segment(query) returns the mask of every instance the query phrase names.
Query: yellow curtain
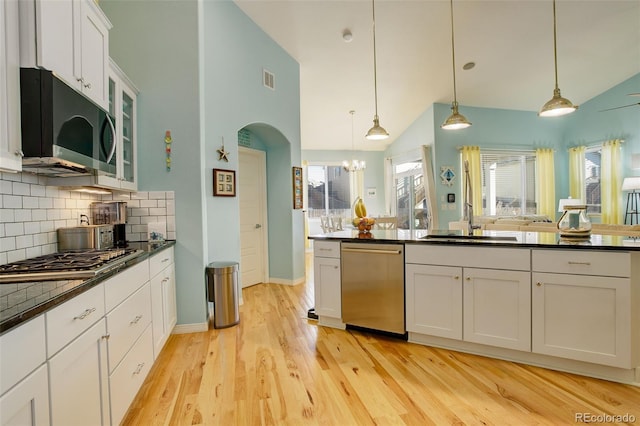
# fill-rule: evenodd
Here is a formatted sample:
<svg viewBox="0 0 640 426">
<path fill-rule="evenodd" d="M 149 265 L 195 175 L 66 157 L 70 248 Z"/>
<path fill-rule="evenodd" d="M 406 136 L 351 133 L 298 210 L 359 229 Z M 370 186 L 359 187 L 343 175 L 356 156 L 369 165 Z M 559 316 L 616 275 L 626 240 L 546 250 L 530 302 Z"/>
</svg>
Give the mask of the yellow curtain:
<svg viewBox="0 0 640 426">
<path fill-rule="evenodd" d="M 554 163 L 554 149 L 542 148 L 536 150 L 536 178 L 537 182 L 536 187 L 538 192 L 537 197 L 538 204 L 537 213 L 548 216 L 551 220 L 555 220 L 556 213 L 555 198 L 555 186 Z"/>
<path fill-rule="evenodd" d="M 622 141 L 617 139 L 605 142 L 602 147 L 601 160 L 601 222 L 604 224 L 622 224 L 621 193 L 621 188 L 622 180 L 620 172 L 622 167 L 621 160 L 621 151 Z"/>
<path fill-rule="evenodd" d="M 482 199 L 481 163 L 480 154 L 480 148 L 477 146 L 463 146 L 461 149 L 461 181 L 463 185 L 463 195 L 464 193 L 464 184 L 465 180 L 464 171 L 465 160 L 469 162 L 470 180 L 471 180 L 473 213 L 475 217 L 483 214 Z M 462 202 L 464 202 L 464 197 L 462 197 Z"/>
<path fill-rule="evenodd" d="M 573 147 L 569 149 L 569 197 L 576 199 L 586 200 L 585 183 L 585 156 L 586 146 L 579 146 L 577 147 Z"/>
</svg>

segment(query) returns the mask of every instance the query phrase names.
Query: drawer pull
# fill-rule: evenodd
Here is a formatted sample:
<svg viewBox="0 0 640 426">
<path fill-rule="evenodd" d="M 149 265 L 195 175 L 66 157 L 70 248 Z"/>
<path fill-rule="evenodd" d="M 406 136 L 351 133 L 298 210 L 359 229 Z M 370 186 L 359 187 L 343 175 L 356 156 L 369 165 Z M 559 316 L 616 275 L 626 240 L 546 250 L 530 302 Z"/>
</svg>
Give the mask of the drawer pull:
<svg viewBox="0 0 640 426">
<path fill-rule="evenodd" d="M 327 248 L 318 248 L 319 251 L 333 251 L 333 249 Z"/>
<path fill-rule="evenodd" d="M 131 325 L 137 324 L 142 318 L 143 316 L 141 315 L 139 315 L 135 317 L 134 320 L 131 321 L 130 324 Z"/>
<path fill-rule="evenodd" d="M 169 258 L 166 258 L 162 260 L 161 263 L 164 263 L 169 261 Z"/>
<path fill-rule="evenodd" d="M 169 280 L 169 278 L 165 278 L 160 282 L 163 283 L 170 281 Z"/>
<path fill-rule="evenodd" d="M 584 262 L 568 261 L 568 264 L 571 265 L 581 265 L 590 266 L 591 264 L 591 262 Z"/>
<path fill-rule="evenodd" d="M 140 374 L 145 364 L 146 363 L 141 363 L 139 364 L 138 364 L 136 369 L 133 373 L 133 375 L 135 375 Z"/>
<path fill-rule="evenodd" d="M 102 338 L 102 339 L 107 340 L 111 339 L 110 338 L 110 334 L 105 334 L 107 335 L 103 335 Z"/>
<path fill-rule="evenodd" d="M 96 310 L 96 309 L 94 306 L 93 308 L 89 308 L 79 315 L 74 317 L 73 319 L 76 320 L 82 320 L 84 319 Z"/>
</svg>

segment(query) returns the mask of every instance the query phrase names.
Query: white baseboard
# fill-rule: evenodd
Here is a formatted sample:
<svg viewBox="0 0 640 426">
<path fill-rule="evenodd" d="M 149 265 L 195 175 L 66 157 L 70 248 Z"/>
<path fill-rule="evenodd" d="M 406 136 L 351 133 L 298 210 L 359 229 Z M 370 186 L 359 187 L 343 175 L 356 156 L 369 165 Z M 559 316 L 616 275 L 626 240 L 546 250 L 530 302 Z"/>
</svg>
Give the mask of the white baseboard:
<svg viewBox="0 0 640 426">
<path fill-rule="evenodd" d="M 305 277 L 301 277 L 293 280 L 290 280 L 278 278 L 269 277 L 269 283 L 279 284 L 284 285 L 288 285 L 293 286 L 301 284 L 305 282 Z"/>
<path fill-rule="evenodd" d="M 172 331 L 172 334 L 182 334 L 208 331 L 208 325 L 205 321 L 204 323 L 184 324 L 176 325 Z"/>
</svg>

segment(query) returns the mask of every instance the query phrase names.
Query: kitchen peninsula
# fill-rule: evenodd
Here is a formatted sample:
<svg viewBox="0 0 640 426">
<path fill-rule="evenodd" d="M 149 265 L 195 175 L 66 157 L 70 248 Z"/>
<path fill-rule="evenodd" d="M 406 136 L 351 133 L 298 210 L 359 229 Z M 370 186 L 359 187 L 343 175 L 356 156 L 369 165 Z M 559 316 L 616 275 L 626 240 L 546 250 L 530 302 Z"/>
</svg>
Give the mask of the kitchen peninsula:
<svg viewBox="0 0 640 426">
<path fill-rule="evenodd" d="M 310 236 L 314 245 L 314 271 L 315 309 L 321 325 L 342 328 L 352 325 L 342 316 L 344 268 L 355 268 L 342 262 L 341 243 L 370 244 L 373 249 L 379 244 L 401 244 L 404 248 L 404 291 L 406 336 L 410 342 L 498 358 L 615 381 L 640 385 L 640 239 L 594 234 L 585 240 L 569 241 L 554 233 L 494 231 L 479 231 L 468 237 L 457 231 L 374 230 L 369 234 L 346 230 L 327 234 Z M 356 267 L 368 268 L 383 262 L 372 253 L 371 261 Z M 363 281 L 361 288 L 366 289 L 367 283 Z"/>
</svg>

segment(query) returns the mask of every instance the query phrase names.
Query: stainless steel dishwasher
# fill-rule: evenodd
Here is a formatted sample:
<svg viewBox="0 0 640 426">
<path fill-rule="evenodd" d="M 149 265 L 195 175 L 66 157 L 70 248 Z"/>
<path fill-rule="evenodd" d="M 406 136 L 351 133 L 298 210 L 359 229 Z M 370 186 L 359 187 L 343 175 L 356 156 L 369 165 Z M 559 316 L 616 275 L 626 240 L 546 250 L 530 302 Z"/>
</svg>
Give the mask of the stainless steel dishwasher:
<svg viewBox="0 0 640 426">
<path fill-rule="evenodd" d="M 342 320 L 344 324 L 405 335 L 404 255 L 404 246 L 399 244 L 353 243 L 341 243 L 342 314 Z"/>
</svg>

